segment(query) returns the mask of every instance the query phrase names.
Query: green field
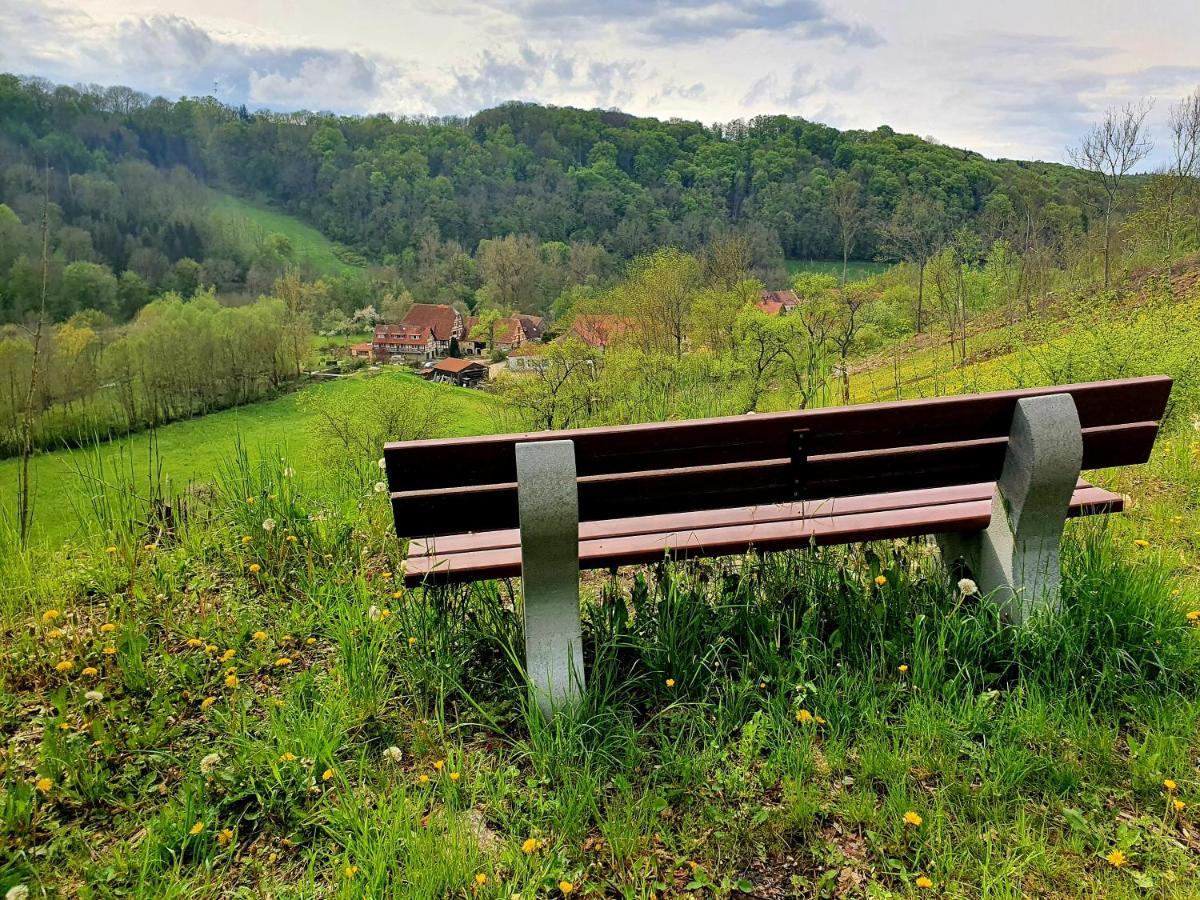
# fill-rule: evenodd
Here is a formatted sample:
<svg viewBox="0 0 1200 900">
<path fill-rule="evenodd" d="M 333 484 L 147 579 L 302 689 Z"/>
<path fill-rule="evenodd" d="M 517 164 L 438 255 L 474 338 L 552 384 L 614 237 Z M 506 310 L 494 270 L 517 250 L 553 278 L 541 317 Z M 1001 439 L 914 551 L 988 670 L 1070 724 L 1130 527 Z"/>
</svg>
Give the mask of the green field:
<svg viewBox="0 0 1200 900">
<path fill-rule="evenodd" d="M 354 378 L 314 384 L 287 396 L 160 427 L 156 432 L 157 454 L 169 483 L 169 494 L 176 495 L 191 485 L 211 483 L 241 441 L 253 455 L 262 450 L 279 451 L 295 466 L 299 475 L 314 474 L 312 425 L 314 414 L 304 401 L 320 392 L 346 392 L 369 405 L 378 379 L 410 378 L 429 390 L 444 393 L 448 414 L 447 436 L 485 433 L 496 428 L 491 412 L 497 404 L 496 398 L 477 391 L 427 383 L 402 372 L 389 371 L 372 378 Z M 84 501 L 85 486 L 77 470 L 88 451 L 62 451 L 36 456 L 32 479 L 35 486 L 35 516 L 33 532 L 35 541 L 49 544 L 73 537 L 79 527 L 77 509 Z M 105 461 L 122 461 L 126 470 L 131 463 L 144 484 L 151 456 L 151 436 L 142 434 L 104 445 Z M 17 460 L 0 461 L 0 495 L 8 512 L 16 490 Z"/>
<path fill-rule="evenodd" d="M 840 260 L 809 260 L 789 259 L 785 261 L 790 277 L 802 272 L 812 272 L 833 275 L 841 279 L 843 265 Z M 852 260 L 847 265 L 847 276 L 849 281 L 859 281 L 882 273 L 890 269 L 892 264 L 868 260 Z"/>
<path fill-rule="evenodd" d="M 297 262 L 306 263 L 319 275 L 337 275 L 353 271 L 357 268 L 337 256 L 337 245 L 315 228 L 294 217 L 225 193 L 214 191 L 211 195 L 211 202 L 215 210 L 228 215 L 235 230 L 241 231 L 247 244 L 253 244 L 270 233 L 284 234 L 292 242 Z"/>
</svg>

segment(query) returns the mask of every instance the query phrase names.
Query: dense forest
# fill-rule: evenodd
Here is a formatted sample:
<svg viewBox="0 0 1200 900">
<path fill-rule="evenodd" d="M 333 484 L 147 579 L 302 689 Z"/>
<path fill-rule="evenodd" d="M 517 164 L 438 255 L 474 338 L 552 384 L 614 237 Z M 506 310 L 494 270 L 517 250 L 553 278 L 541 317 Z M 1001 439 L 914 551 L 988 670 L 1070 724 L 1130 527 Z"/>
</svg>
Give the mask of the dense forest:
<svg viewBox="0 0 1200 900">
<path fill-rule="evenodd" d="M 773 115 L 715 125 L 634 117 L 620 112 L 508 104 L 462 119 L 412 119 L 246 111 L 204 97 L 169 101 L 122 88 L 74 88 L 0 74 L 0 321 L 22 321 L 41 299 L 41 218 L 48 197 L 48 314 L 59 321 L 86 307 L 126 320 L 159 291 L 189 295 L 202 286 L 254 296 L 265 292 L 289 264 L 287 243 L 240 238 L 205 202 L 210 187 L 266 202 L 311 223 L 346 249 L 347 257 L 388 269 L 381 282 L 388 291 L 401 284 L 418 299 L 477 304 L 490 291 L 512 306 L 546 312 L 565 288 L 609 280 L 629 260 L 664 245 L 694 251 L 733 234 L 748 244 L 755 274 L 771 286 L 783 286 L 785 258 L 915 258 L 965 224 L 988 244 L 1001 237 L 1022 253 L 1068 241 L 1088 228 L 1085 173 L 1060 165 L 992 160 L 883 128 L 845 132 L 797 118 Z M 379 296 L 381 278 L 364 275 L 330 280 L 334 305 L 345 313 Z M 505 283 L 504 273 L 516 266 L 522 271 Z"/>
</svg>

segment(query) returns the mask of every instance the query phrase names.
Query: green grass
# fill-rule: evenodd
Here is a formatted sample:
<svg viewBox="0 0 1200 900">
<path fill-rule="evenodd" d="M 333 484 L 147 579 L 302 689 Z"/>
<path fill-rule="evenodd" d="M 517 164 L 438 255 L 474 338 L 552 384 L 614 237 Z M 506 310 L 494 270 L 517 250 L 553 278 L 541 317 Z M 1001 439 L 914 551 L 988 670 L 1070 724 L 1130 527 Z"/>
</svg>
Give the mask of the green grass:
<svg viewBox="0 0 1200 900">
<path fill-rule="evenodd" d="M 809 260 L 787 259 L 786 264 L 789 276 L 804 272 L 809 272 L 833 275 L 840 279 L 843 271 L 843 265 L 841 260 Z M 863 280 L 886 271 L 892 266 L 888 263 L 865 260 L 852 260 L 847 265 L 847 276 L 849 281 L 856 281 Z"/>
<path fill-rule="evenodd" d="M 337 275 L 355 271 L 356 267 L 339 258 L 337 245 L 315 228 L 296 218 L 223 192 L 212 191 L 210 201 L 216 210 L 229 216 L 232 226 L 242 233 L 246 242 L 252 244 L 271 233 L 283 234 L 291 240 L 297 262 L 308 264 L 317 275 Z"/>
<path fill-rule="evenodd" d="M 163 426 L 153 434 L 141 434 L 103 445 L 101 453 L 111 466 L 121 460 L 122 467 L 146 475 L 153 459 L 161 463 L 170 495 L 178 494 L 190 486 L 211 484 L 239 442 L 257 451 L 267 448 L 287 454 L 301 473 L 319 468 L 313 456 L 314 435 L 309 431 L 315 415 L 305 402 L 314 395 L 334 392 L 360 399 L 364 406 L 371 403 L 374 379 L 358 377 L 319 383 L 276 399 Z M 71 537 L 78 528 L 80 506 L 85 504 L 87 489 L 77 470 L 86 464 L 94 450 L 54 452 L 36 456 L 32 467 L 35 490 L 34 540 L 43 543 L 55 543 Z M 411 378 L 425 389 L 444 395 L 447 412 L 446 436 L 487 433 L 497 427 L 492 413 L 497 405 L 495 398 L 477 391 L 423 382 L 413 376 L 394 371 L 384 371 L 377 379 Z M 0 495 L 8 506 L 15 495 L 18 460 L 0 461 Z"/>
</svg>

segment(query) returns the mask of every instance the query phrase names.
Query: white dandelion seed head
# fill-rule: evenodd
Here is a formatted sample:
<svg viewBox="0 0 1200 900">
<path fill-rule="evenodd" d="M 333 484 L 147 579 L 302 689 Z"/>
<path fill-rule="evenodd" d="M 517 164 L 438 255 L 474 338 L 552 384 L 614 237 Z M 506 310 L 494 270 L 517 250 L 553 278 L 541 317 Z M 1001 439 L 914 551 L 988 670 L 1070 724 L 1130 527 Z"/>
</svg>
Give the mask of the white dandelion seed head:
<svg viewBox="0 0 1200 900">
<path fill-rule="evenodd" d="M 372 605 L 369 609 L 367 615 L 371 621 L 380 621 L 382 617 L 382 611 L 378 606 Z"/>
<path fill-rule="evenodd" d="M 200 769 L 203 774 L 208 774 L 217 767 L 222 758 L 220 754 L 214 752 L 203 757 L 200 763 Z"/>
<path fill-rule="evenodd" d="M 269 532 L 273 531 L 276 526 L 275 520 L 271 518 L 268 518 L 263 521 L 262 526 L 263 530 Z"/>
<path fill-rule="evenodd" d="M 86 700 L 96 702 L 102 701 L 104 696 L 101 691 L 92 689 L 94 690 L 88 690 L 84 695 Z"/>
<path fill-rule="evenodd" d="M 387 486 L 385 482 L 380 481 L 374 484 L 374 489 L 376 493 L 381 493 L 387 490 Z"/>
<path fill-rule="evenodd" d="M 385 458 L 380 458 L 378 461 L 378 465 L 381 470 L 386 469 L 386 462 Z"/>
<path fill-rule="evenodd" d="M 388 747 L 383 753 L 384 758 L 393 763 L 398 764 L 403 760 L 403 753 L 399 747 L 393 745 Z"/>
<path fill-rule="evenodd" d="M 18 884 L 9 888 L 5 895 L 5 900 L 27 900 L 30 896 L 30 890 L 25 884 Z"/>
<path fill-rule="evenodd" d="M 969 596 L 973 595 L 977 592 L 978 587 L 975 581 L 969 578 L 963 578 L 958 583 L 958 588 L 963 596 Z"/>
</svg>

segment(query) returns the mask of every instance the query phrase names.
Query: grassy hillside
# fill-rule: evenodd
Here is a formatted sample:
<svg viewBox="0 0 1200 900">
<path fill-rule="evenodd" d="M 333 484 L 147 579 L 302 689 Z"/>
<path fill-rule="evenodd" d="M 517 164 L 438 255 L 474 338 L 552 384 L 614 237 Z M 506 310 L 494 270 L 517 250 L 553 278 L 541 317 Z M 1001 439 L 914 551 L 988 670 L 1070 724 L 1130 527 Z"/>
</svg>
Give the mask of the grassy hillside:
<svg viewBox="0 0 1200 900">
<path fill-rule="evenodd" d="M 843 263 L 839 260 L 808 260 L 788 259 L 786 263 L 789 277 L 801 272 L 810 272 L 833 275 L 840 279 L 843 269 Z M 862 280 L 886 271 L 891 267 L 889 263 L 879 262 L 868 260 L 850 260 L 847 267 L 847 276 L 850 281 Z"/>
<path fill-rule="evenodd" d="M 227 215 L 230 231 L 240 235 L 247 244 L 253 245 L 268 234 L 275 233 L 286 235 L 294 248 L 296 262 L 308 264 L 317 275 L 335 275 L 353 271 L 357 268 L 339 257 L 337 245 L 315 228 L 296 218 L 223 192 L 210 191 L 212 205 L 220 214 Z"/>
<path fill-rule="evenodd" d="M 314 437 L 310 428 L 314 420 L 310 399 L 333 393 L 342 394 L 367 407 L 378 387 L 375 379 L 358 377 L 315 384 L 283 397 L 164 426 L 153 435 L 143 434 L 107 444 L 99 452 L 110 470 L 116 465 L 127 471 L 132 468 L 144 483 L 151 461 L 152 441 L 173 495 L 191 485 L 212 483 L 240 441 L 257 456 L 264 448 L 289 458 L 302 475 L 315 474 Z M 77 528 L 79 506 L 86 505 L 87 486 L 78 469 L 90 466 L 95 451 L 60 451 L 35 457 L 32 479 L 35 486 L 35 540 L 50 545 L 73 535 Z M 425 382 L 394 370 L 377 375 L 378 379 L 411 379 L 424 389 L 442 395 L 447 412 L 446 436 L 485 433 L 496 428 L 492 412 L 497 400 L 480 392 Z M 15 495 L 18 460 L 0 461 L 0 494 L 8 511 Z"/>
</svg>

